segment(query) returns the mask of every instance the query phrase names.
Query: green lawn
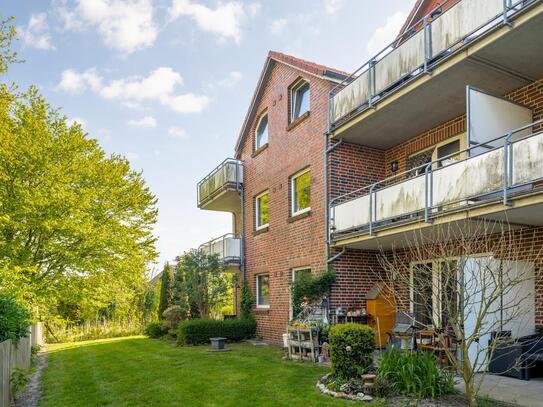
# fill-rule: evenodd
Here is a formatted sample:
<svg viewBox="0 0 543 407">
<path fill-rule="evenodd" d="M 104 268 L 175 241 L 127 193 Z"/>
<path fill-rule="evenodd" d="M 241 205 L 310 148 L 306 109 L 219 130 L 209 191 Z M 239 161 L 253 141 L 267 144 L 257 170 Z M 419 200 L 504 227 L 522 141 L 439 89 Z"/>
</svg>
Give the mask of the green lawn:
<svg viewBox="0 0 543 407">
<path fill-rule="evenodd" d="M 353 403 L 327 397 L 320 394 L 315 385 L 317 379 L 326 373 L 326 369 L 310 364 L 282 361 L 282 350 L 274 347 L 239 344 L 228 345 L 232 351 L 227 353 L 214 353 L 206 352 L 207 347 L 177 347 L 165 342 L 139 337 L 123 338 L 55 345 L 50 345 L 48 365 L 44 374 L 41 407 L 80 406 L 281 406 L 345 406 Z"/>
</svg>

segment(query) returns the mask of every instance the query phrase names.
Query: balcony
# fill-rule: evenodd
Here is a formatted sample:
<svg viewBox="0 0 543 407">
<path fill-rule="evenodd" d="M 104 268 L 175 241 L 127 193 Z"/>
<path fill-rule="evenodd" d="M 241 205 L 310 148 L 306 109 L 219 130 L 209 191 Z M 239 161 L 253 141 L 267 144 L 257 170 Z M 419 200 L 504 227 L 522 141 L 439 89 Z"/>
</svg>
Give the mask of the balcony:
<svg viewBox="0 0 543 407">
<path fill-rule="evenodd" d="M 198 207 L 202 209 L 210 210 L 234 212 L 239 212 L 241 207 L 240 194 L 243 184 L 243 167 L 242 162 L 234 159 L 226 159 L 197 184 L 197 191 Z"/>
<path fill-rule="evenodd" d="M 340 137 L 347 141 L 377 148 L 386 149 L 398 144 L 465 112 L 466 97 L 465 88 L 469 85 L 502 95 L 543 77 L 543 1 L 536 0 L 462 0 L 449 7 L 452 0 L 445 1 L 415 25 L 401 40 L 391 44 L 372 58 L 330 93 L 330 129 L 335 137 Z"/>
<path fill-rule="evenodd" d="M 210 255 L 217 255 L 221 263 L 228 267 L 238 268 L 241 264 L 241 238 L 239 235 L 231 234 L 226 234 L 218 238 L 212 240 L 201 245 L 199 249 L 200 250 Z"/>
<path fill-rule="evenodd" d="M 543 142 L 543 119 L 496 138 L 460 151 L 425 165 L 397 175 L 334 199 L 330 203 L 330 227 L 332 240 L 336 245 L 370 249 L 398 244 L 400 234 L 408 237 L 408 233 L 423 229 L 431 230 L 431 226 L 452 221 L 472 221 L 476 219 L 487 219 L 493 221 L 507 220 L 512 225 L 543 225 Z"/>
</svg>

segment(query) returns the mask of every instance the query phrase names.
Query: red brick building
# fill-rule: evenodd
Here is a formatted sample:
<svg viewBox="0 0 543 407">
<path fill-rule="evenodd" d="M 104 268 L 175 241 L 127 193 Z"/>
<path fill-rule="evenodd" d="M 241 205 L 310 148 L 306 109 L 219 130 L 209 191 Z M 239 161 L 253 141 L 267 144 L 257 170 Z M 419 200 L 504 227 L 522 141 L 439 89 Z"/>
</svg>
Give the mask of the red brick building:
<svg viewBox="0 0 543 407">
<path fill-rule="evenodd" d="M 527 1 L 511 6 L 507 2 L 479 0 L 442 2 L 418 0 L 394 46 L 375 56 L 351 77 L 339 71 L 276 52 L 269 53 L 236 145 L 236 159 L 223 163 L 199 184 L 199 206 L 206 209 L 231 211 L 234 215 L 234 234 L 219 241 L 219 252 L 247 279 L 258 300 L 254 312 L 258 322 L 258 333 L 270 342 L 279 343 L 291 316 L 290 287 L 295 272 L 319 272 L 331 264 L 338 275 L 329 295 L 331 315 L 337 310 L 364 310 L 366 294 L 383 274 L 379 257 L 399 252 L 418 234 L 432 236 L 443 224 L 463 228 L 476 220 L 487 223 L 512 222 L 517 230 L 528 230 L 523 259 L 532 264 L 535 284 L 526 295 L 533 303 L 532 327 L 543 326 L 543 288 L 538 250 L 543 243 L 543 196 L 540 189 L 543 172 L 543 136 L 539 134 L 543 117 L 543 58 L 541 51 L 543 4 L 539 1 Z M 413 273 L 414 261 L 405 255 L 406 269 Z M 527 127 L 507 139 L 503 135 L 521 126 Z M 439 300 L 433 292 L 430 300 L 439 309 Z M 474 256 L 482 253 L 465 253 L 458 256 Z M 231 249 L 239 255 L 226 255 Z"/>
</svg>

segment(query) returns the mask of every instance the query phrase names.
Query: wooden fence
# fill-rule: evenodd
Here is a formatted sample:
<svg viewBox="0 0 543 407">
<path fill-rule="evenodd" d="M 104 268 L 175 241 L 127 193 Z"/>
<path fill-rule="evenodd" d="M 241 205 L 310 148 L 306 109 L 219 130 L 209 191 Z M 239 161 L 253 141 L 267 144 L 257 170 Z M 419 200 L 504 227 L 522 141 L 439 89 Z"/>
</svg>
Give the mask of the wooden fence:
<svg viewBox="0 0 543 407">
<path fill-rule="evenodd" d="M 31 365 L 31 346 L 43 345 L 42 324 L 38 323 L 33 325 L 29 329 L 29 336 L 22 338 L 15 344 L 11 339 L 0 343 L 0 407 L 9 407 L 11 398 L 10 390 L 11 386 L 11 376 L 15 368 L 29 369 Z"/>
</svg>

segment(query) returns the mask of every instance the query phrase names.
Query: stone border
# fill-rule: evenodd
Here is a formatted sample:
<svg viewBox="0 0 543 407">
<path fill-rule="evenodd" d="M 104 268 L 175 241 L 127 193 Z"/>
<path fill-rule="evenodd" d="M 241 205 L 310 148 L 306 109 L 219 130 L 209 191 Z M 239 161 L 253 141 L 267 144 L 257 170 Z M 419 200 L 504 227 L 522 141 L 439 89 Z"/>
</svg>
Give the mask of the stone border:
<svg viewBox="0 0 543 407">
<path fill-rule="evenodd" d="M 327 387 L 325 383 L 331 374 L 332 373 L 328 373 L 317 381 L 316 386 L 323 394 L 333 397 L 353 401 L 364 402 L 368 402 L 373 400 L 373 396 L 366 395 L 363 393 L 359 393 L 356 395 L 348 394 L 344 392 L 336 392 L 331 390 Z"/>
</svg>

